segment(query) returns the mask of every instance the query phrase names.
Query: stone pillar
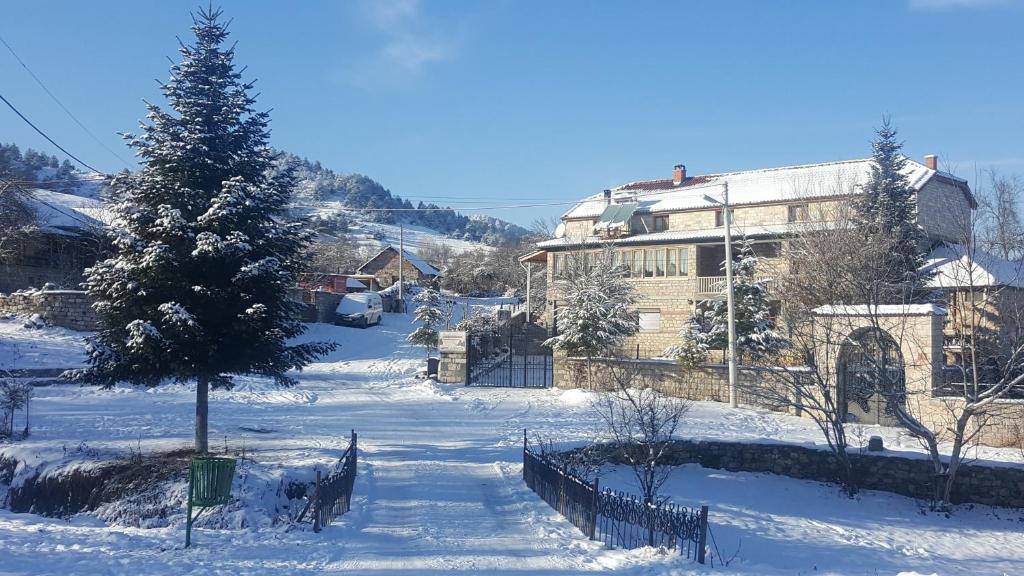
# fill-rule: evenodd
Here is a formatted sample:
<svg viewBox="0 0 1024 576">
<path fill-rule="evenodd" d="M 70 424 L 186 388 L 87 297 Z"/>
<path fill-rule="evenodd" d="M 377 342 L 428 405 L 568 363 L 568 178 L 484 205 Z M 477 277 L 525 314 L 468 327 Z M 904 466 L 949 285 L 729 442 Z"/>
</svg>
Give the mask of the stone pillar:
<svg viewBox="0 0 1024 576">
<path fill-rule="evenodd" d="M 464 331 L 441 331 L 438 335 L 438 347 L 440 358 L 438 373 L 438 381 L 444 383 L 466 383 L 468 379 L 468 333 Z"/>
</svg>

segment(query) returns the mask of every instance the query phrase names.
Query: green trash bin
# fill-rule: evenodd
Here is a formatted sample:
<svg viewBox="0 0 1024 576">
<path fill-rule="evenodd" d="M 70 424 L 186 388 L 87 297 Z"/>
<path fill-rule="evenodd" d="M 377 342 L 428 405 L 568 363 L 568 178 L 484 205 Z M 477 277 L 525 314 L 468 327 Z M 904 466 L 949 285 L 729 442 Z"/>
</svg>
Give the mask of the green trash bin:
<svg viewBox="0 0 1024 576">
<path fill-rule="evenodd" d="M 237 461 L 233 458 L 217 457 L 198 457 L 191 461 L 189 473 L 189 486 L 187 512 L 186 539 L 185 547 L 190 547 L 192 522 L 202 513 L 202 510 L 193 518 L 192 513 L 193 507 L 204 508 L 226 504 L 231 498 L 231 486 Z"/>
</svg>

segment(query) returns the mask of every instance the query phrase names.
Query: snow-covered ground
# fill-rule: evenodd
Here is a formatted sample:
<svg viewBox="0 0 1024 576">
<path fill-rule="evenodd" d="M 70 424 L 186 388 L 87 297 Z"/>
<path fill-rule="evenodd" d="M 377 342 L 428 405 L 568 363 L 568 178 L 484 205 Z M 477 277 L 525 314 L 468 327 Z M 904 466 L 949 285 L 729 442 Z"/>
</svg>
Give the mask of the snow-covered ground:
<svg viewBox="0 0 1024 576">
<path fill-rule="evenodd" d="M 843 498 L 835 487 L 781 477 L 680 467 L 668 489 L 680 504 L 709 503 L 712 529 L 721 554 L 737 557 L 728 568 L 709 569 L 651 550 L 617 551 L 590 542 L 523 486 L 520 476 L 521 429 L 570 443 L 597 437 L 600 428 L 587 391 L 479 389 L 413 379 L 423 362 L 424 352 L 403 342 L 412 317 L 388 314 L 383 325 L 365 330 L 313 324 L 305 339 L 337 339 L 342 348 L 303 371 L 297 388 L 280 391 L 258 378 L 242 378 L 234 391 L 211 394 L 211 446 L 241 447 L 262 466 L 297 473 L 336 460 L 352 427 L 360 434 L 360 468 L 353 511 L 319 534 L 282 525 L 253 529 L 196 531 L 193 548 L 184 551 L 180 513 L 168 526 L 145 529 L 106 524 L 85 514 L 67 521 L 0 511 L 0 574 L 52 574 L 576 574 L 608 570 L 630 574 L 896 574 L 1007 574 L 1024 573 L 1024 512 L 979 506 L 958 509 L 951 518 L 926 512 L 914 499 L 867 491 L 854 501 Z M 138 446 L 147 454 L 191 443 L 194 390 L 183 384 L 147 390 L 121 386 L 107 391 L 69 386 L 38 387 L 32 409 L 33 435 L 26 441 L 0 446 L 0 453 L 13 455 L 43 469 L 66 457 L 64 449 L 86 442 L 91 450 L 124 454 Z M 818 436 L 808 421 L 751 410 L 732 411 L 717 403 L 696 403 L 681 436 L 814 443 Z M 2 348 L 14 341 L 34 343 L 40 363 L 82 362 L 77 334 L 56 329 L 24 330 L 10 320 L 0 322 L 0 364 L 5 363 Z M 602 478 L 603 484 L 633 488 L 621 469 Z M 887 446 L 897 446 L 898 434 L 888 431 Z M 1011 458 L 1011 451 L 989 453 L 987 457 Z"/>
</svg>

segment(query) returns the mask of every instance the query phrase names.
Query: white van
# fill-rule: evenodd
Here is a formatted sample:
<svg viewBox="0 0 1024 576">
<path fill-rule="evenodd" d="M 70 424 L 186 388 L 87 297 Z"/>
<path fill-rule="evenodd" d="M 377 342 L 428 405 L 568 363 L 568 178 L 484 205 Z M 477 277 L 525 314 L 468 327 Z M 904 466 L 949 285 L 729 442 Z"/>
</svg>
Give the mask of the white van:
<svg viewBox="0 0 1024 576">
<path fill-rule="evenodd" d="M 380 295 L 375 292 L 346 293 L 336 309 L 335 324 L 350 325 L 366 328 L 371 325 L 377 325 L 382 322 L 383 312 L 383 304 Z"/>
</svg>

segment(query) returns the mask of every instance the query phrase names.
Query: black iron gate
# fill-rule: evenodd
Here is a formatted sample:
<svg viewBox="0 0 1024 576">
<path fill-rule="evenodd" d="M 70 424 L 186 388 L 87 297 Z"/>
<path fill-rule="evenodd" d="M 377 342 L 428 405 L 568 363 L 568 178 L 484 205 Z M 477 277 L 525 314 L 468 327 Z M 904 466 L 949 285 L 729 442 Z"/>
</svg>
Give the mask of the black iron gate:
<svg viewBox="0 0 1024 576">
<path fill-rule="evenodd" d="M 471 334 L 468 350 L 468 385 L 479 386 L 529 388 L 545 388 L 553 385 L 553 363 L 551 350 L 542 345 L 543 340 L 532 337 L 528 331 L 511 330 L 507 331 Z"/>
</svg>

